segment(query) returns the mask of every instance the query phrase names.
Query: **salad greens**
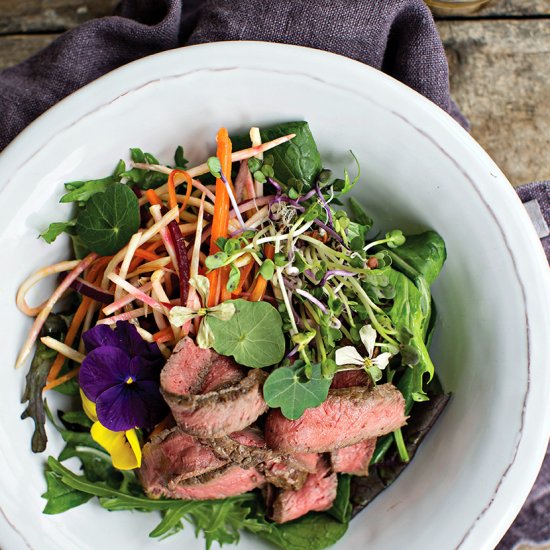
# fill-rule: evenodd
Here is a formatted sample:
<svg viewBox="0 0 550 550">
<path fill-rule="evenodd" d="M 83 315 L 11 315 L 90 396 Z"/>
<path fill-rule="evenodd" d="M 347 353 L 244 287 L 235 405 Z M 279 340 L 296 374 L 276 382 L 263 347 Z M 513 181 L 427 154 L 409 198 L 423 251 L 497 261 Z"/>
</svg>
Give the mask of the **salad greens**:
<svg viewBox="0 0 550 550">
<path fill-rule="evenodd" d="M 277 364 L 283 359 L 285 348 L 285 342 L 280 315 L 274 307 L 266 302 L 250 302 L 240 299 L 224 302 L 234 305 L 235 312 L 229 319 L 224 321 L 212 316 L 208 320 L 208 324 L 213 334 L 213 347 L 220 355 L 233 356 L 239 364 L 253 368 L 261 368 Z"/>
<path fill-rule="evenodd" d="M 139 249 L 143 260 L 155 265 L 148 273 L 129 257 L 124 266 L 88 283 L 88 298 L 110 291 L 103 283 L 114 283 L 113 304 L 120 306 L 122 323 L 113 332 L 101 323 L 83 332 L 88 357 L 82 356 L 81 378 L 91 387 L 101 381 L 89 358 L 96 348 L 96 356 L 120 357 L 121 332 L 133 331 L 132 341 L 127 345 L 125 370 L 118 361 L 116 390 L 130 392 L 144 382 L 147 391 L 161 397 L 151 363 L 153 354 L 160 362 L 179 337 L 191 332 L 198 346 L 235 359 L 241 366 L 266 369 L 263 397 L 270 408 L 279 408 L 283 416 L 293 421 L 325 401 L 335 376 L 348 371 L 365 372 L 371 385 L 391 383 L 403 394 L 409 425 L 379 438 L 371 462 L 372 477 L 365 479 L 339 474 L 337 495 L 330 511 L 314 512 L 284 524 L 272 523 L 259 490 L 221 500 L 189 501 L 147 497 L 134 471 L 114 468 L 114 455 L 93 436 L 95 426 L 109 431 L 100 420 L 104 403 L 89 391 L 72 411 L 58 413 L 56 421 L 41 397 L 56 352 L 39 342 L 29 373 L 24 398 L 29 403 L 22 417 L 34 418 L 33 452 L 46 449 L 46 416 L 66 443 L 58 459 L 48 457 L 44 514 L 58 514 L 96 498 L 105 510 L 158 511 L 162 518 L 149 537 L 162 539 L 180 531 L 188 521 L 205 537 L 206 546 L 238 543 L 241 530 L 254 533 L 283 550 L 328 548 L 343 536 L 354 513 L 394 480 L 413 455 L 421 439 L 443 409 L 446 400 L 428 350 L 437 319 L 431 289 L 446 260 L 445 242 L 434 230 L 406 236 L 397 228 L 373 235 L 373 218 L 355 198 L 349 198 L 347 211 L 342 201 L 360 179 L 359 161 L 354 178 L 345 170 L 341 179 L 323 167 L 320 154 L 307 121 L 278 124 L 258 132 L 263 144 L 285 137 L 261 157 L 252 150 L 239 169 L 246 169 L 248 179 L 240 184 L 219 139 L 217 156 L 210 157 L 205 167 L 178 183 L 174 173 L 188 168 L 182 146 L 176 149 L 173 168 L 160 166 L 156 157 L 138 148 L 131 148 L 132 167 L 120 160 L 111 175 L 100 179 L 67 183 L 62 203 L 72 203 L 76 212 L 69 222 L 54 222 L 41 235 L 48 244 L 63 232 L 71 235 L 77 258 L 90 251 L 108 257 L 121 251 L 137 231 L 146 231 L 159 218 L 139 207 L 147 201 L 172 212 L 185 191 L 186 216 L 167 222 L 150 249 Z M 128 449 L 134 437 L 137 464 L 141 462 L 141 447 L 153 428 L 132 421 L 109 433 L 118 434 Z M 63 342 L 71 326 L 64 317 L 51 314 L 41 332 Z M 85 385 L 73 378 L 55 389 L 71 396 L 86 392 Z M 233 150 L 258 147 L 257 136 L 232 136 Z M 220 233 L 220 202 L 207 187 L 226 194 L 225 231 Z M 70 471 L 61 463 L 70 458 L 80 459 L 82 476 Z M 62 373 L 78 371 L 75 363 L 69 360 Z M 113 384 L 102 381 L 101 395 L 111 392 Z M 189 267 L 181 268 L 187 245 L 190 254 Z M 169 196 L 164 205 L 154 189 Z M 127 298 L 144 304 L 141 312 Z M 208 192 L 212 202 L 204 205 Z M 229 224 L 230 215 L 239 223 Z M 156 312 L 147 318 L 148 308 Z"/>
</svg>

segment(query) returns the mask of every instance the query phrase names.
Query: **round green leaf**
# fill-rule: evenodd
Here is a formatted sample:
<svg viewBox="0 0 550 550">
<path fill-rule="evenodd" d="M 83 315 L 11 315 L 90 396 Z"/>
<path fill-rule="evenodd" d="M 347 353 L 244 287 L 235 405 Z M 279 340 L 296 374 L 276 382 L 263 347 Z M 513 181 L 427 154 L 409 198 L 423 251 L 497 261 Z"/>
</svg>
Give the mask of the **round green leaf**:
<svg viewBox="0 0 550 550">
<path fill-rule="evenodd" d="M 303 374 L 304 369 L 301 361 L 290 367 L 281 367 L 274 370 L 266 380 L 263 390 L 265 402 L 272 408 L 280 407 L 282 413 L 286 418 L 294 420 L 302 416 L 305 409 L 319 406 L 327 397 L 331 379 L 323 378 L 319 364 L 312 365 L 312 374 L 309 380 Z"/>
<path fill-rule="evenodd" d="M 138 200 L 133 191 L 124 184 L 112 184 L 103 192 L 95 194 L 89 199 L 84 208 L 78 215 L 76 226 L 76 232 L 86 247 L 95 252 L 102 255 L 110 255 L 115 253 L 125 246 L 133 234 L 138 230 L 140 222 L 140 216 Z"/>
<path fill-rule="evenodd" d="M 260 368 L 270 366 L 278 363 L 283 359 L 285 348 L 285 341 L 282 329 L 282 320 L 280 314 L 273 306 L 266 302 L 250 302 L 240 299 L 226 302 L 235 305 L 235 312 L 229 320 L 223 321 L 212 316 L 208 316 L 208 323 L 214 336 L 214 350 L 222 355 L 234 357 L 238 364 L 254 368 Z"/>
</svg>

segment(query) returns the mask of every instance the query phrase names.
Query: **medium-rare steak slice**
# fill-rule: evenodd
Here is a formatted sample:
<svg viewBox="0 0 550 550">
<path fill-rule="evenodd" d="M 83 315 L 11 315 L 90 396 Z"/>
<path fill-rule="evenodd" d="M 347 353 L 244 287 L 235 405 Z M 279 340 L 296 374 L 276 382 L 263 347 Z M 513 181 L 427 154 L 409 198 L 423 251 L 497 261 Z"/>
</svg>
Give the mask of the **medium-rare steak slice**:
<svg viewBox="0 0 550 550">
<path fill-rule="evenodd" d="M 406 420 L 404 398 L 400 391 L 390 383 L 372 387 L 353 387 L 330 390 L 326 401 L 316 408 L 306 409 L 303 415 L 297 420 L 290 420 L 284 417 L 279 410 L 271 410 L 268 415 L 265 427 L 265 436 L 268 446 L 278 451 L 287 452 L 328 452 L 391 432 L 404 425 Z"/>
<path fill-rule="evenodd" d="M 162 496 L 178 499 L 189 500 L 204 500 L 225 498 L 238 495 L 260 487 L 265 484 L 265 479 L 263 475 L 253 468 L 248 469 L 244 469 L 236 465 L 231 464 L 217 470 L 195 478 L 189 479 L 177 485 L 163 491 Z"/>
<path fill-rule="evenodd" d="M 336 373 L 333 378 L 331 385 L 331 389 L 345 388 L 355 386 L 367 386 L 371 385 L 371 377 L 363 370 L 351 370 L 347 371 L 341 371 Z"/>
<path fill-rule="evenodd" d="M 333 471 L 340 473 L 347 473 L 359 476 L 367 476 L 370 462 L 376 446 L 377 438 L 371 438 L 350 446 L 335 450 L 331 452 L 330 457 Z"/>
<path fill-rule="evenodd" d="M 222 356 L 211 350 L 203 350 L 194 344 L 191 339 L 186 338 L 179 342 L 161 373 L 161 393 L 168 404 L 176 421 L 183 431 L 193 436 L 210 438 L 221 437 L 230 433 L 241 430 L 248 426 L 267 410 L 267 405 L 263 399 L 262 390 L 263 383 L 267 375 L 259 369 L 250 369 L 247 373 L 230 358 Z"/>
<path fill-rule="evenodd" d="M 273 501 L 271 518 L 278 523 L 284 523 L 295 519 L 302 516 L 311 511 L 324 511 L 329 509 L 332 505 L 337 493 L 337 476 L 335 473 L 329 474 L 330 470 L 325 460 L 321 458 L 318 462 L 317 471 L 313 474 L 309 474 L 302 488 L 296 491 L 290 490 L 286 490 L 279 493 Z"/>
<path fill-rule="evenodd" d="M 182 481 L 216 470 L 226 465 L 227 461 L 222 460 L 216 456 L 210 447 L 202 444 L 176 427 L 165 431 L 154 437 L 143 448 L 142 465 L 139 471 L 139 476 L 146 491 L 151 497 L 159 497 Z"/>
<path fill-rule="evenodd" d="M 318 455 L 306 455 L 302 462 L 295 459 L 294 455 L 278 453 L 267 448 L 263 435 L 257 428 L 249 428 L 220 438 L 210 439 L 200 439 L 201 443 L 208 445 L 220 459 L 235 463 L 244 468 L 254 467 L 265 475 L 266 481 L 284 489 L 298 489 L 303 485 L 307 477 L 308 473 L 315 472 Z M 312 468 L 311 464 L 312 457 L 314 461 Z"/>
</svg>

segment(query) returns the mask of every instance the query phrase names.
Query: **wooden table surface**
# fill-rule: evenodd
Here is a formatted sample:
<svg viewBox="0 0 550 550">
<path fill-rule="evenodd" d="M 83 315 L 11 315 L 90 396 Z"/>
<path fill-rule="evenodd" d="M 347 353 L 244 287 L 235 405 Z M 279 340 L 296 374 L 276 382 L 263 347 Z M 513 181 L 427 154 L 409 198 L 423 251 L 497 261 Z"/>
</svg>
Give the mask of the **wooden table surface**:
<svg viewBox="0 0 550 550">
<path fill-rule="evenodd" d="M 482 10 L 470 16 L 441 18 L 437 22 L 448 56 L 453 97 L 470 121 L 472 134 L 489 153 L 514 185 L 542 179 L 550 179 L 550 0 L 493 0 Z M 60 33 L 90 19 L 110 14 L 117 0 L 0 0 L 0 69 L 16 64 L 48 44 Z"/>
</svg>

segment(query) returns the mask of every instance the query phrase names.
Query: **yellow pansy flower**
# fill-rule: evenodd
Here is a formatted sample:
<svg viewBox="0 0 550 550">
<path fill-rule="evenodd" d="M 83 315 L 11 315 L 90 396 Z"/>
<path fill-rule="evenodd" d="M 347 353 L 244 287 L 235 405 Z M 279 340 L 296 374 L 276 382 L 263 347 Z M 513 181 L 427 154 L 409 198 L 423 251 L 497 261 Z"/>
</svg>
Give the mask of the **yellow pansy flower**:
<svg viewBox="0 0 550 550">
<path fill-rule="evenodd" d="M 94 422 L 90 431 L 93 440 L 104 448 L 111 455 L 113 466 L 120 470 L 130 470 L 141 466 L 142 454 L 137 434 L 135 429 L 117 432 L 112 431 L 105 427 L 98 421 L 95 403 L 88 399 L 82 391 L 80 390 L 84 413 Z"/>
</svg>

